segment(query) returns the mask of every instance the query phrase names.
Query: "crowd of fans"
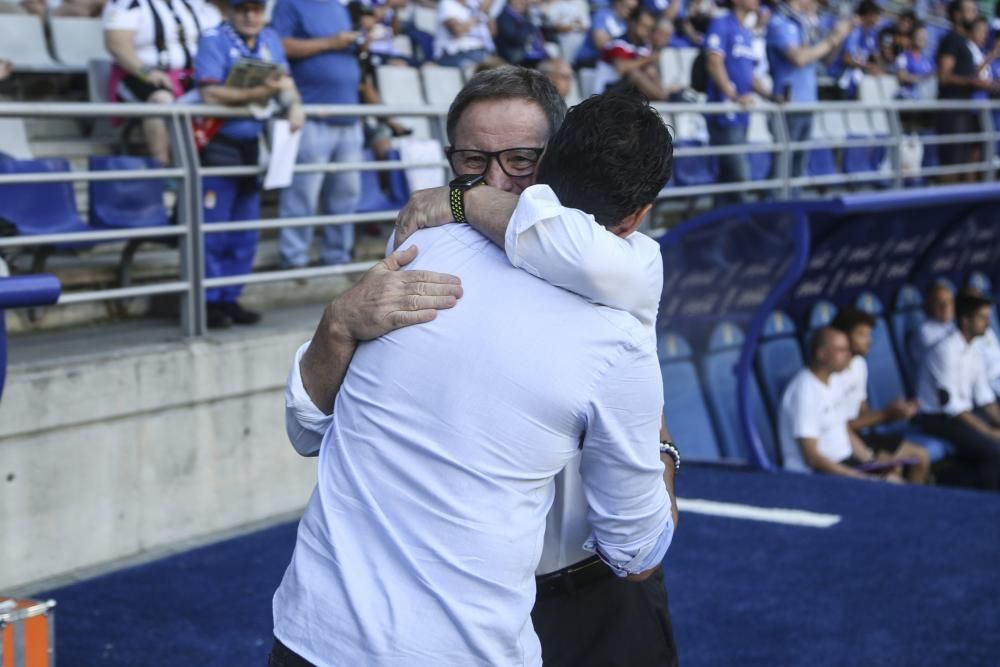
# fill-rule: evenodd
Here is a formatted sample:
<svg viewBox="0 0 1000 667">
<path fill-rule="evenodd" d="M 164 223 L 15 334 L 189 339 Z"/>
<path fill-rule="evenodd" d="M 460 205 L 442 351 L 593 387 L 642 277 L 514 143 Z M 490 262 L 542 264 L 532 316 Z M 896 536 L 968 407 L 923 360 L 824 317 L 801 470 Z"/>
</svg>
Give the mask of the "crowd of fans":
<svg viewBox="0 0 1000 667">
<path fill-rule="evenodd" d="M 907 439 L 914 429 L 947 440 L 970 467 L 972 484 L 987 490 L 1000 491 L 1000 344 L 990 324 L 991 301 L 975 289 L 967 288 L 954 295 L 950 287 L 935 282 L 924 295 L 926 320 L 912 340 L 913 356 L 921 361 L 915 400 L 898 397 L 880 410 L 872 410 L 868 403 L 868 357 L 875 321 L 871 315 L 850 307 L 842 309 L 829 326 L 814 332 L 809 345 L 809 365 L 799 372 L 784 392 L 779 419 L 779 435 L 786 468 L 859 478 L 901 482 L 926 483 L 929 472 L 928 451 Z"/>
</svg>

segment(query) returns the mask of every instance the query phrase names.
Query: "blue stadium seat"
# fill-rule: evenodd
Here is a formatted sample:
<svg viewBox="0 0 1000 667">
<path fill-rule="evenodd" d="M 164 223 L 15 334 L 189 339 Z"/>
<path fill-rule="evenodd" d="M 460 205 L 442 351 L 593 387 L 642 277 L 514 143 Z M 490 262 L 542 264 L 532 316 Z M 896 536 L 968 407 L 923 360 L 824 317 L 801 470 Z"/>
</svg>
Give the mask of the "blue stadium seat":
<svg viewBox="0 0 1000 667">
<path fill-rule="evenodd" d="M 402 207 L 410 198 L 410 189 L 405 170 L 399 169 L 388 172 L 387 176 L 389 192 L 389 198 L 394 204 L 396 208 Z M 399 150 L 395 149 L 391 149 L 387 154 L 387 160 L 400 160 L 401 158 Z"/>
<path fill-rule="evenodd" d="M 399 208 L 397 204 L 387 197 L 381 188 L 378 171 L 361 171 L 361 195 L 357 211 L 359 213 L 390 211 Z M 367 162 L 374 162 L 374 156 L 371 150 L 364 150 L 362 159 Z"/>
<path fill-rule="evenodd" d="M 829 148 L 817 148 L 809 150 L 807 157 L 806 170 L 806 175 L 813 177 L 834 175 L 839 173 L 834 154 L 833 149 Z"/>
<path fill-rule="evenodd" d="M 900 369 L 911 391 L 915 389 L 920 361 L 918 357 L 919 330 L 925 319 L 925 315 L 922 309 L 923 298 L 919 290 L 911 285 L 905 285 L 900 288 L 896 298 L 894 310 L 890 318 L 890 323 L 893 338 L 900 362 Z"/>
<path fill-rule="evenodd" d="M 684 157 L 678 157 L 674 159 L 673 180 L 677 186 L 695 186 L 713 184 L 717 181 L 717 162 L 712 156 L 688 156 Z M 705 147 L 705 143 L 695 140 L 679 140 L 674 143 L 675 148 Z"/>
<path fill-rule="evenodd" d="M 772 171 L 773 159 L 773 154 L 769 152 L 756 152 L 747 154 L 750 168 L 751 180 L 756 181 L 768 180 Z"/>
<path fill-rule="evenodd" d="M 89 181 L 89 220 L 91 225 L 98 228 L 113 229 L 159 226 L 165 226 L 170 221 L 164 203 L 165 185 L 163 179 L 138 180 Z M 90 171 L 158 169 L 159 165 L 154 159 L 130 156 L 91 156 L 88 161 Z"/>
<path fill-rule="evenodd" d="M 700 362 L 707 396 L 714 415 L 723 455 L 727 458 L 747 460 L 746 448 L 740 425 L 737 396 L 737 379 L 735 371 L 744 341 L 743 332 L 736 326 L 726 321 L 718 325 L 710 336 L 707 352 Z M 766 453 L 773 462 L 777 460 L 776 438 L 755 378 L 751 376 L 750 399 L 754 423 Z"/>
<path fill-rule="evenodd" d="M 86 231 L 88 227 L 82 219 L 77 208 L 72 182 L 54 183 L 16 184 L 0 185 L 0 217 L 13 224 L 20 235 L 38 235 Z M 4 156 L 0 161 L 0 174 L 49 173 L 69 172 L 70 168 L 67 159 L 41 159 L 19 160 Z"/>
<path fill-rule="evenodd" d="M 935 143 L 929 143 L 923 142 L 922 168 L 931 168 L 940 166 L 939 149 L 939 145 Z M 936 136 L 935 132 L 931 130 L 922 130 L 918 133 L 921 138 L 926 137 L 932 137 Z"/>
<path fill-rule="evenodd" d="M 667 426 L 672 436 L 683 445 L 685 456 L 697 460 L 720 460 L 721 452 L 701 389 L 701 384 L 693 362 L 691 349 L 688 343 L 679 335 L 667 332 L 658 337 L 658 350 L 664 389 L 664 412 Z"/>
<path fill-rule="evenodd" d="M 804 361 L 793 323 L 787 315 L 779 311 L 774 311 L 768 318 L 762 331 L 756 354 L 755 364 L 760 386 L 772 419 L 772 426 L 776 432 L 778 415 L 780 408 L 782 395 L 789 382 L 804 365 Z"/>
</svg>

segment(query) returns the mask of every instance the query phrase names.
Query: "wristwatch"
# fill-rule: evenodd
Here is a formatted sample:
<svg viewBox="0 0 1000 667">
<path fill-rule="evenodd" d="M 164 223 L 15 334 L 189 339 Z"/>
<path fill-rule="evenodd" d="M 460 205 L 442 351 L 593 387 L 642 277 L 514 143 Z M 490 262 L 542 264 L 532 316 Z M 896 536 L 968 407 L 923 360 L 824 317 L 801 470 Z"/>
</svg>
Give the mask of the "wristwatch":
<svg viewBox="0 0 1000 667">
<path fill-rule="evenodd" d="M 455 178 L 449 183 L 450 191 L 449 200 L 453 221 L 466 224 L 467 220 L 465 213 L 464 196 L 466 191 L 485 182 L 482 174 L 476 175 L 463 175 Z"/>
<path fill-rule="evenodd" d="M 675 468 L 675 472 L 680 470 L 680 454 L 675 444 L 672 441 L 666 440 L 660 442 L 660 454 L 667 454 L 673 460 Z"/>
</svg>

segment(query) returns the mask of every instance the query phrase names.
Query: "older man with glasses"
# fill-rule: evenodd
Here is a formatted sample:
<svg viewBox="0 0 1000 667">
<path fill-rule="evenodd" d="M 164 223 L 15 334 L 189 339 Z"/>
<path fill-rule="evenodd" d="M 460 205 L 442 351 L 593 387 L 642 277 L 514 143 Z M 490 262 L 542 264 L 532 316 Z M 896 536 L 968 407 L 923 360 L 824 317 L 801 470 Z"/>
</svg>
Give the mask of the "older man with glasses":
<svg viewBox="0 0 1000 667">
<path fill-rule="evenodd" d="M 563 207 L 548 186 L 532 186 L 545 144 L 561 123 L 565 107 L 550 82 L 536 72 L 508 67 L 477 75 L 456 98 L 448 114 L 449 161 L 457 176 L 449 187 L 416 192 L 397 222 L 397 246 L 417 229 L 464 220 L 502 248 L 514 265 L 596 302 L 633 313 L 651 338 L 663 278 L 657 243 L 638 233 L 619 238 L 597 223 L 592 215 Z M 643 582 L 620 580 L 601 559 L 582 548 L 591 532 L 577 457 L 556 479 L 556 497 L 547 521 L 543 553 L 537 571 L 537 598 L 532 620 L 541 641 L 545 665 L 676 664 L 676 658 L 661 571 Z M 358 341 L 376 337 L 398 327 L 433 320 L 437 309 L 451 308 L 462 295 L 459 279 L 442 274 L 391 271 L 413 259 L 416 253 L 412 246 L 404 253 L 395 253 L 329 306 L 312 341 L 299 351 L 290 376 L 286 399 L 289 434 L 298 452 L 314 456 L 330 423 L 334 401 Z M 661 449 L 665 481 L 672 497 L 676 450 L 670 442 Z"/>
</svg>

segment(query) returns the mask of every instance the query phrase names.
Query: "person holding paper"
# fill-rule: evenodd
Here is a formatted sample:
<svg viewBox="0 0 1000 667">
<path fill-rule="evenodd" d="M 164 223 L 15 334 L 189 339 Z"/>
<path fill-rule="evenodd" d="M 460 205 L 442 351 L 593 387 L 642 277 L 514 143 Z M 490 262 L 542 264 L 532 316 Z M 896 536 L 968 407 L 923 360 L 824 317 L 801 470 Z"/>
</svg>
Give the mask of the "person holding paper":
<svg viewBox="0 0 1000 667">
<path fill-rule="evenodd" d="M 291 131 L 296 132 L 303 126 L 305 118 L 298 91 L 287 70 L 288 66 L 280 38 L 273 30 L 265 27 L 265 0 L 229 0 L 229 20 L 206 33 L 200 41 L 195 64 L 195 78 L 205 103 L 237 106 L 270 104 L 274 100 L 286 108 Z M 259 219 L 260 215 L 260 198 L 256 176 L 235 178 L 205 177 L 203 181 L 204 219 L 206 223 Z M 225 121 L 200 153 L 202 166 L 256 166 L 258 162 L 258 139 L 265 123 L 255 118 L 238 118 Z M 211 233 L 205 235 L 206 278 L 249 274 L 252 269 L 258 234 L 254 231 Z M 233 285 L 206 290 L 208 324 L 209 328 L 226 328 L 233 324 L 256 324 L 261 315 L 243 308 L 237 301 L 243 285 Z M 258 84 L 240 88 L 250 77 L 229 77 L 235 68 L 245 69 L 248 60 L 275 64 L 278 68 Z"/>
</svg>

